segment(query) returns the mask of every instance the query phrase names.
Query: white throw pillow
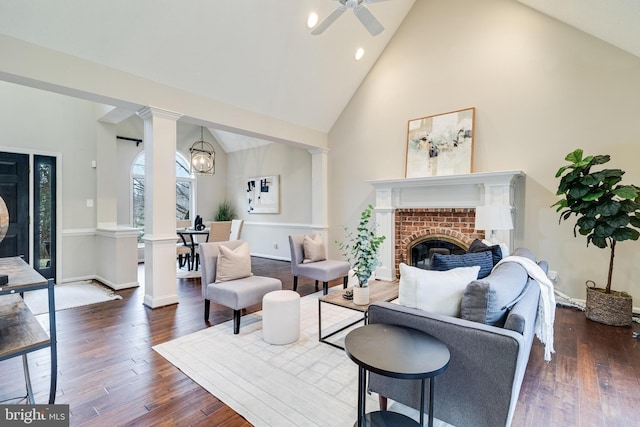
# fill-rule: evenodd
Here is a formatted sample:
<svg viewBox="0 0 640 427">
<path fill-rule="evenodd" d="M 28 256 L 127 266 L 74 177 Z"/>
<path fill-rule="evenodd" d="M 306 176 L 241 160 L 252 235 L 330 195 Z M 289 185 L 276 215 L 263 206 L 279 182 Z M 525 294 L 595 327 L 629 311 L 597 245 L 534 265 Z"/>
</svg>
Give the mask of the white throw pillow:
<svg viewBox="0 0 640 427">
<path fill-rule="evenodd" d="M 479 266 L 457 268 L 445 271 L 424 270 L 401 263 L 400 268 L 399 303 L 405 306 L 439 314 L 458 317 L 460 313 L 460 305 L 462 296 L 467 284 L 476 279 L 480 268 Z"/>
<path fill-rule="evenodd" d="M 303 242 L 303 263 L 307 263 L 326 260 L 326 253 L 324 244 L 320 235 L 316 234 L 314 235 L 305 235 Z"/>
<path fill-rule="evenodd" d="M 510 255 L 509 248 L 507 244 L 503 242 L 499 244 L 499 245 L 501 249 L 503 259 L 504 258 Z"/>
<path fill-rule="evenodd" d="M 404 263 L 400 263 L 399 268 L 400 272 L 399 287 L 399 292 L 398 303 L 401 305 L 412 308 L 416 308 L 417 282 L 417 276 L 416 278 L 418 268 L 412 267 Z"/>
<path fill-rule="evenodd" d="M 216 283 L 248 277 L 252 275 L 251 268 L 251 263 L 250 252 L 248 244 L 244 242 L 235 249 L 231 249 L 222 245 L 219 246 L 219 254 L 217 258 L 216 271 Z"/>
</svg>

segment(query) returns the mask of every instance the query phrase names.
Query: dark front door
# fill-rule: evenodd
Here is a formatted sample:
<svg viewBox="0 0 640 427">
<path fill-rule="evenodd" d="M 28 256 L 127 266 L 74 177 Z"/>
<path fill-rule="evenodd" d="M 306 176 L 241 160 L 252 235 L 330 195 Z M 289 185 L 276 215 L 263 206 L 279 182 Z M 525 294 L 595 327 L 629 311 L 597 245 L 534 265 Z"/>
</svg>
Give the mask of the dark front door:
<svg viewBox="0 0 640 427">
<path fill-rule="evenodd" d="M 55 279 L 56 251 L 56 179 L 56 159 L 53 157 L 34 155 L 34 162 L 34 253 L 34 268 L 44 277 L 48 279 Z"/>
<path fill-rule="evenodd" d="M 0 152 L 0 195 L 4 200 L 9 213 L 9 227 L 5 237 L 0 244 L 0 257 L 17 256 L 23 256 L 25 261 L 29 263 L 29 157 L 25 154 L 21 154 Z"/>
</svg>

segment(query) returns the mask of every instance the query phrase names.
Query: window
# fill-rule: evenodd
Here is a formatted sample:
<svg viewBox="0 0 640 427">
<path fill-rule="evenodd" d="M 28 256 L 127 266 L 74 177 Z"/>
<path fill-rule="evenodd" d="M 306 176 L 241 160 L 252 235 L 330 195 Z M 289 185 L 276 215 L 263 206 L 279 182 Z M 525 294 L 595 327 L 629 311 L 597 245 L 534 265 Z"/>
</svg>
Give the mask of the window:
<svg viewBox="0 0 640 427">
<path fill-rule="evenodd" d="M 180 153 L 176 151 L 176 220 L 182 220 L 191 219 L 190 213 L 193 209 L 194 201 L 194 179 L 189 172 L 189 164 L 186 158 Z M 133 227 L 144 229 L 144 193 L 145 179 L 144 175 L 145 163 L 145 158 L 144 151 L 138 155 L 133 164 L 132 169 L 132 223 Z"/>
</svg>

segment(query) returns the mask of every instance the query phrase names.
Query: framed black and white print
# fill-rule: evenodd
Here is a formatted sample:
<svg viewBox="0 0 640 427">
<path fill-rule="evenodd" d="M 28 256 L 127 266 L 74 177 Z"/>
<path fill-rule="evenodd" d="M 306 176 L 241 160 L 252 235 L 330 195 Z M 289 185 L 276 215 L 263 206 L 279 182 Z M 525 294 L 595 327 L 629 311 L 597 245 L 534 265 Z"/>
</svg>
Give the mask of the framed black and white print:
<svg viewBox="0 0 640 427">
<path fill-rule="evenodd" d="M 249 178 L 247 184 L 247 208 L 249 213 L 280 213 L 279 204 L 280 195 L 279 184 L 279 175 L 266 176 Z"/>
</svg>

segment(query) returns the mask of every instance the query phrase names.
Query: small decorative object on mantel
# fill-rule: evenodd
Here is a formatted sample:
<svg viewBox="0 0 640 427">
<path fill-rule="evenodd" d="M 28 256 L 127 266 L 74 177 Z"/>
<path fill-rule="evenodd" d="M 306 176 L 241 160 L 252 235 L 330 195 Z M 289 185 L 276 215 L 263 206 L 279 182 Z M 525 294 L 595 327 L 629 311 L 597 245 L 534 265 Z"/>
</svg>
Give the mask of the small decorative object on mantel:
<svg viewBox="0 0 640 427">
<path fill-rule="evenodd" d="M 610 247 L 610 255 L 608 276 L 606 288 L 597 288 L 592 280 L 587 280 L 586 317 L 597 322 L 617 326 L 629 326 L 632 321 L 632 298 L 628 293 L 611 290 L 611 286 L 616 243 L 627 240 L 638 240 L 640 233 L 640 186 L 620 184 L 624 171 L 617 169 L 603 169 L 591 172 L 592 167 L 606 163 L 610 160 L 610 155 L 600 155 L 583 157 L 583 149 L 577 149 L 564 157 L 570 164 L 559 168 L 555 178 L 562 177 L 556 194 L 564 197 L 553 205 L 560 214 L 559 221 L 566 220 L 574 213 L 578 218 L 574 230 L 574 236 L 577 236 L 576 231 L 587 238 L 587 245 L 591 243 L 600 248 Z"/>
<path fill-rule="evenodd" d="M 377 267 L 381 265 L 378 258 L 380 246 L 385 241 L 385 236 L 377 236 L 375 230 L 375 224 L 370 222 L 373 208 L 370 204 L 366 209 L 362 211 L 360 221 L 355 234 L 345 227 L 346 242 L 336 242 L 343 255 L 350 263 L 359 282 L 353 287 L 353 302 L 357 305 L 367 305 L 369 302 L 369 294 L 368 281 Z"/>
<path fill-rule="evenodd" d="M 469 174 L 472 170 L 473 148 L 473 132 L 475 107 L 437 115 L 410 120 L 408 124 L 406 160 L 406 178 Z"/>
</svg>

